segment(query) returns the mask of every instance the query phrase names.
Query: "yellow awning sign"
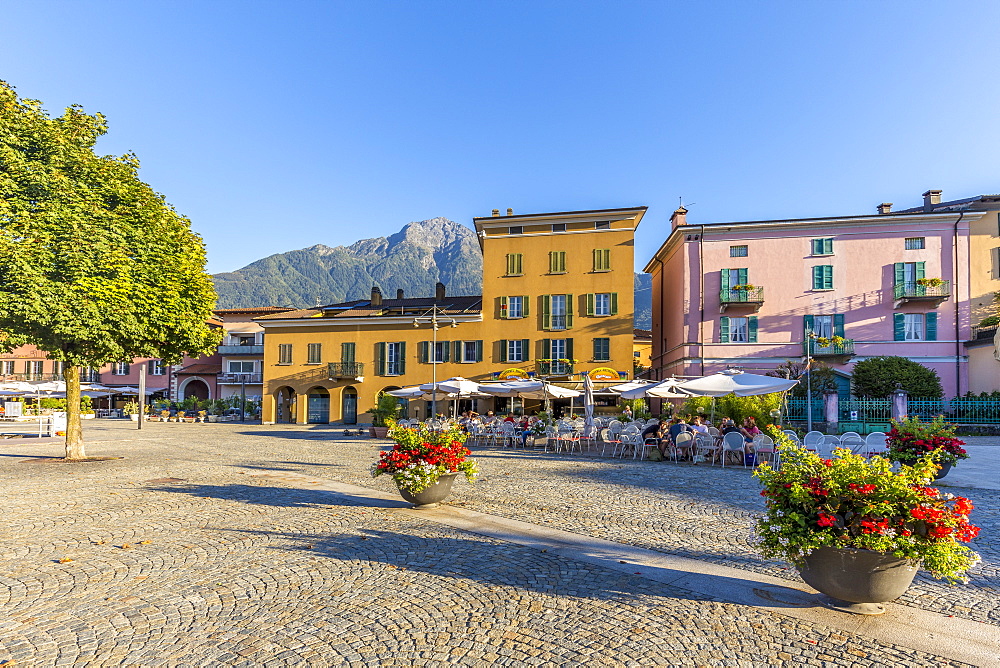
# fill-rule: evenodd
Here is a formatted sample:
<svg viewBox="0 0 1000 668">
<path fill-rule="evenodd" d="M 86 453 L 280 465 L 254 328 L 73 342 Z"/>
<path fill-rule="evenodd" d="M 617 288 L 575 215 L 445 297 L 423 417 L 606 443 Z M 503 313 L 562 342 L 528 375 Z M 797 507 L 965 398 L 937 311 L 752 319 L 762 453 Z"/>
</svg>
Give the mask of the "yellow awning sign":
<svg viewBox="0 0 1000 668">
<path fill-rule="evenodd" d="M 507 368 L 498 375 L 499 380 L 528 379 L 529 377 L 528 372 L 519 368 Z"/>
<path fill-rule="evenodd" d="M 620 375 L 616 370 L 606 367 L 599 367 L 590 371 L 588 374 L 591 379 L 595 381 L 609 381 L 613 380 L 615 381 L 620 380 Z"/>
</svg>

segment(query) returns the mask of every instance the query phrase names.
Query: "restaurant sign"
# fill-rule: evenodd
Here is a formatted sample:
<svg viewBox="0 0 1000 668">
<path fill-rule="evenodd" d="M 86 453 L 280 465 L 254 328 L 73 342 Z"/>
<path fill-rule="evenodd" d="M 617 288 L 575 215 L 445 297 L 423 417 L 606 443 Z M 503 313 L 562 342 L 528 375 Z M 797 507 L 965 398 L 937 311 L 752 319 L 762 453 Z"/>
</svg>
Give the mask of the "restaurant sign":
<svg viewBox="0 0 1000 668">
<path fill-rule="evenodd" d="M 615 381 L 620 380 L 620 374 L 616 370 L 606 367 L 599 367 L 590 371 L 588 374 L 591 379 L 595 381 Z"/>
<path fill-rule="evenodd" d="M 497 377 L 500 380 L 529 379 L 529 375 L 527 371 L 519 368 L 508 368 L 501 372 Z"/>
</svg>

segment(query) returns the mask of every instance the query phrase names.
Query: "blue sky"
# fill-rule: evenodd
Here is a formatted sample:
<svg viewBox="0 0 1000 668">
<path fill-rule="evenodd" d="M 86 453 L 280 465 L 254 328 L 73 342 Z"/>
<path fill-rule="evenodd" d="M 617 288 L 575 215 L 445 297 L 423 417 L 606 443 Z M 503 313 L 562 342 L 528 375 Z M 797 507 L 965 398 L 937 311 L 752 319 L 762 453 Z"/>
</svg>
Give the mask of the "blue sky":
<svg viewBox="0 0 1000 668">
<path fill-rule="evenodd" d="M 666 237 L 669 215 L 683 196 L 692 222 L 872 213 L 882 200 L 913 207 L 927 188 L 943 188 L 945 199 L 1000 192 L 996 25 L 1000 25 L 1000 3 L 794 2 L 164 2 L 9 0 L 3 3 L 0 76 L 54 113 L 74 102 L 107 115 L 112 129 L 99 148 L 105 153 L 137 152 L 145 179 L 187 217 L 207 242 L 211 272 L 229 271 L 270 254 L 321 243 L 333 245 L 394 232 L 407 222 L 441 215 L 471 226 L 471 218 L 511 206 L 517 213 L 649 205 L 637 242 L 636 262 L 640 268 Z"/>
</svg>

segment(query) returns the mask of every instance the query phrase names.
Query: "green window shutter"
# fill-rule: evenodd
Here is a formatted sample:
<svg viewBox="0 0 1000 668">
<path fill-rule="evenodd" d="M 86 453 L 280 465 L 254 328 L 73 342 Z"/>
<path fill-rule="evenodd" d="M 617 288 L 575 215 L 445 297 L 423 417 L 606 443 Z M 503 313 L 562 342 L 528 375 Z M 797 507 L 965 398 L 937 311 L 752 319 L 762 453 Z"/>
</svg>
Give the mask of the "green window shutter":
<svg viewBox="0 0 1000 668">
<path fill-rule="evenodd" d="M 525 295 L 521 295 L 522 305 L 522 317 L 529 317 L 529 296 Z"/>
<path fill-rule="evenodd" d="M 744 268 L 736 269 L 737 277 L 737 284 L 744 285 L 748 283 L 748 269 Z"/>
<path fill-rule="evenodd" d="M 822 248 L 824 254 L 833 254 L 833 248 L 832 246 L 833 242 L 833 238 L 827 238 L 822 240 L 823 242 L 823 250 Z"/>
<path fill-rule="evenodd" d="M 386 375 L 386 343 L 380 342 L 376 344 L 375 356 L 376 358 L 376 375 Z"/>
<path fill-rule="evenodd" d="M 523 255 L 519 253 L 515 254 L 516 268 L 515 266 L 516 271 L 515 273 L 519 275 L 523 273 Z"/>
<path fill-rule="evenodd" d="M 405 375 L 406 371 L 405 372 L 406 355 L 405 350 L 406 346 L 405 342 L 399 342 L 399 375 Z"/>
<path fill-rule="evenodd" d="M 566 351 L 567 359 L 573 359 L 574 357 L 573 342 L 573 338 L 566 338 Z"/>
<path fill-rule="evenodd" d="M 592 338 L 592 360 L 598 360 L 602 359 L 602 340 L 599 338 Z"/>
<path fill-rule="evenodd" d="M 500 349 L 498 358 L 501 363 L 506 363 L 508 360 L 507 356 L 508 350 L 508 344 L 507 340 L 500 340 L 499 343 Z"/>
<path fill-rule="evenodd" d="M 419 341 L 418 344 L 418 362 L 423 364 L 429 363 L 429 354 L 428 350 L 429 348 L 430 342 L 424 341 Z"/>
<path fill-rule="evenodd" d="M 483 341 L 478 339 L 475 343 L 475 362 L 483 362 Z"/>
<path fill-rule="evenodd" d="M 894 281 L 896 285 L 900 285 L 904 283 L 904 279 L 905 275 L 904 270 L 904 263 L 898 262 L 894 264 Z"/>
<path fill-rule="evenodd" d="M 542 330 L 551 330 L 551 295 L 544 295 L 541 297 L 542 307 Z"/>
<path fill-rule="evenodd" d="M 445 341 L 444 342 L 440 342 L 442 346 L 442 363 L 448 363 L 450 360 L 451 342 Z"/>
<path fill-rule="evenodd" d="M 566 272 L 566 252 L 560 250 L 559 255 L 559 272 Z"/>
<path fill-rule="evenodd" d="M 937 341 L 937 326 L 938 314 L 935 312 L 928 312 L 925 316 L 925 339 L 928 341 Z"/>
<path fill-rule="evenodd" d="M 566 294 L 566 330 L 573 328 L 573 294 Z"/>
<path fill-rule="evenodd" d="M 529 344 L 530 346 L 530 339 L 521 339 L 522 349 L 522 359 L 526 362 L 530 360 L 531 358 Z"/>
<path fill-rule="evenodd" d="M 729 343 L 729 317 L 724 316 L 720 318 L 720 342 L 725 343 Z"/>
<path fill-rule="evenodd" d="M 355 342 L 343 342 L 342 347 L 341 362 L 345 364 L 353 364 L 355 361 Z"/>
<path fill-rule="evenodd" d="M 557 253 L 554 251 L 549 251 L 549 273 L 556 273 L 557 269 Z"/>
<path fill-rule="evenodd" d="M 724 291 L 729 290 L 732 284 L 730 274 L 731 270 L 727 269 L 721 269 L 721 289 Z"/>
<path fill-rule="evenodd" d="M 844 314 L 835 314 L 833 317 L 833 332 L 835 336 L 845 337 Z"/>
<path fill-rule="evenodd" d="M 804 330 L 805 336 L 814 331 L 814 315 L 804 315 Z"/>
<path fill-rule="evenodd" d="M 464 343 L 461 341 L 454 341 L 453 344 L 453 351 L 452 360 L 456 363 L 463 362 L 463 349 Z"/>
<path fill-rule="evenodd" d="M 825 265 L 823 271 L 823 289 L 833 289 L 833 265 Z"/>
<path fill-rule="evenodd" d="M 508 304 L 508 298 L 504 296 L 499 297 L 500 314 L 500 318 L 505 319 L 509 317 Z"/>
<path fill-rule="evenodd" d="M 610 261 L 610 249 L 602 249 L 602 258 L 603 268 L 606 272 L 611 270 Z"/>
<path fill-rule="evenodd" d="M 822 253 L 822 244 L 820 239 L 811 239 L 811 255 L 818 255 Z"/>
<path fill-rule="evenodd" d="M 894 341 L 905 341 L 905 316 L 901 313 L 893 313 L 893 323 Z"/>
<path fill-rule="evenodd" d="M 823 283 L 823 269 L 821 265 L 817 265 L 812 267 L 812 277 L 813 281 L 812 289 L 817 290 L 822 289 Z"/>
<path fill-rule="evenodd" d="M 925 278 L 925 262 L 921 261 L 915 263 L 916 267 L 915 268 L 915 275 L 916 279 L 920 279 Z"/>
<path fill-rule="evenodd" d="M 551 339 L 541 339 L 542 351 L 542 359 L 551 359 Z"/>
<path fill-rule="evenodd" d="M 600 249 L 593 249 L 593 271 L 601 271 L 601 253 Z"/>
<path fill-rule="evenodd" d="M 594 309 L 595 293 L 586 293 L 586 313 L 589 317 L 594 315 Z"/>
<path fill-rule="evenodd" d="M 610 304 L 611 311 L 611 315 L 617 315 L 618 311 L 618 293 L 610 293 L 610 298 L 611 306 Z"/>
<path fill-rule="evenodd" d="M 748 316 L 748 342 L 753 343 L 757 343 L 758 331 L 758 320 L 757 316 Z"/>
<path fill-rule="evenodd" d="M 509 275 L 513 274 L 513 254 L 507 254 L 506 259 L 507 265 L 506 274 Z"/>
</svg>

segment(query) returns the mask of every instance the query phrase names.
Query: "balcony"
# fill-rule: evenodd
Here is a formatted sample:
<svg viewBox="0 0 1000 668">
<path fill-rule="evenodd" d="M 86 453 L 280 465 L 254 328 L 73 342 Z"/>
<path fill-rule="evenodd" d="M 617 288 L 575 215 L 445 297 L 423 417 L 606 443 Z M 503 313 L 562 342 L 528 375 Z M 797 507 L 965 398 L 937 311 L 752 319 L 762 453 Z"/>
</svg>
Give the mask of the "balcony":
<svg viewBox="0 0 1000 668">
<path fill-rule="evenodd" d="M 221 373 L 217 376 L 219 384 L 262 384 L 263 380 L 263 374 L 257 373 Z"/>
<path fill-rule="evenodd" d="M 328 363 L 328 380 L 351 379 L 355 379 L 363 377 L 364 373 L 364 364 L 355 362 Z"/>
<path fill-rule="evenodd" d="M 756 286 L 748 289 L 724 289 L 720 291 L 720 312 L 725 312 L 728 307 L 742 307 L 746 306 L 750 307 L 754 310 L 758 310 L 763 303 L 763 288 Z"/>
<path fill-rule="evenodd" d="M 989 325 L 987 326 L 972 326 L 970 338 L 965 345 L 976 344 L 992 343 L 998 330 L 998 325 Z"/>
<path fill-rule="evenodd" d="M 85 369 L 80 371 L 80 383 L 99 383 L 101 379 L 98 371 L 90 369 Z"/>
<path fill-rule="evenodd" d="M 950 281 L 944 280 L 936 285 L 925 284 L 918 282 L 903 282 L 894 284 L 894 307 L 898 307 L 904 304 L 912 302 L 924 302 L 931 303 L 935 308 L 950 297 Z"/>
<path fill-rule="evenodd" d="M 0 374 L 0 381 L 56 381 L 63 380 L 62 374 L 46 373 L 15 373 L 13 374 Z M 82 382 L 89 382 L 84 380 L 81 377 Z"/>
<path fill-rule="evenodd" d="M 814 357 L 832 359 L 839 358 L 843 361 L 847 361 L 855 355 L 853 339 L 844 339 L 839 343 L 832 342 L 825 346 L 820 345 L 818 341 L 810 338 L 805 341 L 803 345 L 804 354 Z"/>
<path fill-rule="evenodd" d="M 264 345 L 220 345 L 218 348 L 218 354 L 225 356 L 242 355 L 264 355 Z"/>
<path fill-rule="evenodd" d="M 573 373 L 573 364 L 569 362 L 563 362 L 552 360 L 538 360 L 536 363 L 537 374 L 541 376 L 558 376 L 569 375 Z"/>
</svg>

